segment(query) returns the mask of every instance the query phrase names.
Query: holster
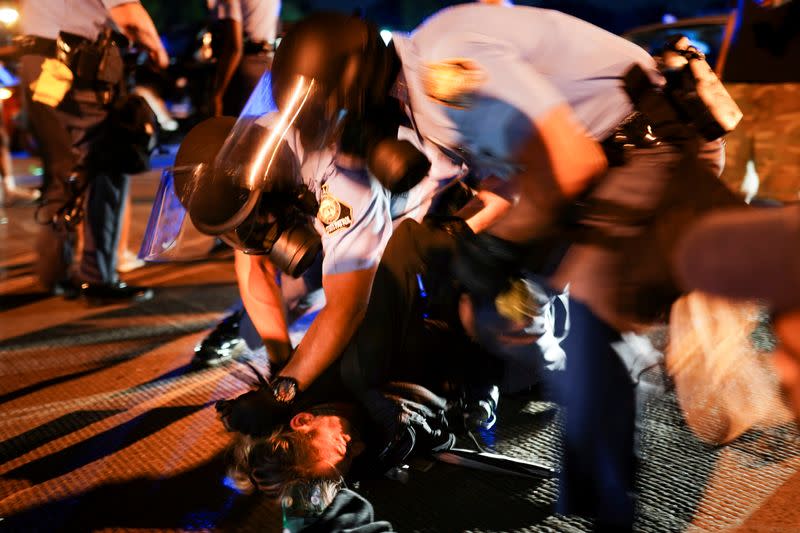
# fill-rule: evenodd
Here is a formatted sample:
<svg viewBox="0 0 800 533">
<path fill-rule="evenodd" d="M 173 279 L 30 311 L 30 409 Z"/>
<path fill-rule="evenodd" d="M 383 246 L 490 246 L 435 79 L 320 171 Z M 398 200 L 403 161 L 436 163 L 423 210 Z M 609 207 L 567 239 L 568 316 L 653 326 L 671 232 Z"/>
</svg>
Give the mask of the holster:
<svg viewBox="0 0 800 533">
<path fill-rule="evenodd" d="M 82 37 L 63 32 L 59 34 L 56 44 L 58 58 L 71 69 L 74 75 L 74 88 L 92 89 L 96 91 L 102 104 L 107 105 L 119 94 L 123 85 L 124 73 L 124 65 L 118 43 L 119 39 L 114 37 L 110 29 L 106 29 L 94 42 Z"/>
<path fill-rule="evenodd" d="M 642 67 L 637 62 L 623 76 L 624 87 L 634 107 L 643 117 L 639 124 L 648 124 L 653 135 L 662 141 L 673 142 L 683 141 L 696 135 L 686 119 L 681 115 L 661 88 L 654 85 Z"/>
</svg>

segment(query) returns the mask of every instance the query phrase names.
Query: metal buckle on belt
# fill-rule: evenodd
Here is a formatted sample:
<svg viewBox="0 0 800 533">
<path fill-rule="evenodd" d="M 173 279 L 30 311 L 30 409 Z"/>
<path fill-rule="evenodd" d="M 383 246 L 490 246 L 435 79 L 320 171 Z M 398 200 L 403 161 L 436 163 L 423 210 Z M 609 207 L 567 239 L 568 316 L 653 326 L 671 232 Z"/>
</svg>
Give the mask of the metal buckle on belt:
<svg viewBox="0 0 800 533">
<path fill-rule="evenodd" d="M 638 111 L 634 111 L 623 120 L 615 129 L 611 137 L 614 143 L 629 147 L 637 147 L 642 148 L 656 146 L 661 144 L 661 139 L 654 133 L 651 125 L 645 116 Z"/>
</svg>

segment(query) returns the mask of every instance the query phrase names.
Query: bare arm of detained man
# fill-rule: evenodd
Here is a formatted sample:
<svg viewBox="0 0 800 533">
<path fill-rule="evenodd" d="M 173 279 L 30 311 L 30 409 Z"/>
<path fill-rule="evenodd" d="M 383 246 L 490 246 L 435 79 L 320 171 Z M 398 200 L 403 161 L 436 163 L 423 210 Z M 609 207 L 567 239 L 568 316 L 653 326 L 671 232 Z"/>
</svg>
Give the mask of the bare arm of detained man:
<svg viewBox="0 0 800 533">
<path fill-rule="evenodd" d="M 512 242 L 523 243 L 541 236 L 552 222 L 553 211 L 567 201 L 576 197 L 607 169 L 607 161 L 600 145 L 590 137 L 576 119 L 569 105 L 561 103 L 535 121 L 536 134 L 525 140 L 515 151 L 514 158 L 523 170 L 513 178 L 519 192 L 517 202 L 495 223 L 489 227 L 488 232 L 495 236 Z"/>
<path fill-rule="evenodd" d="M 340 356 L 364 318 L 369 301 L 372 285 L 377 269 L 377 265 L 371 268 L 349 272 L 323 275 L 323 288 L 326 299 L 326 304 L 313 321 L 294 354 L 279 375 L 291 377 L 297 380 L 300 390 L 304 390 L 334 361 Z"/>
<path fill-rule="evenodd" d="M 161 41 L 152 19 L 142 5 L 137 2 L 130 2 L 113 7 L 109 11 L 110 17 L 128 39 L 139 44 L 147 50 L 152 61 L 160 68 L 166 68 L 169 63 L 169 57 Z"/>
</svg>

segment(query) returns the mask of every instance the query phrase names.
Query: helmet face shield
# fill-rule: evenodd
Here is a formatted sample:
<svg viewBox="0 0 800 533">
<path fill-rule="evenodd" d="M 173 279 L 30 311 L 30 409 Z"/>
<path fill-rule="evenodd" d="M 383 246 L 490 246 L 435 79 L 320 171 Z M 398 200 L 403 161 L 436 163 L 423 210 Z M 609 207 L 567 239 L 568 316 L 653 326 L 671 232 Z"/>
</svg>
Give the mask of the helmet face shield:
<svg viewBox="0 0 800 533">
<path fill-rule="evenodd" d="M 180 261 L 189 261 L 204 258 L 214 246 L 214 238 L 199 231 L 193 224 L 175 188 L 175 174 L 185 174 L 178 180 L 184 183 L 191 183 L 198 169 L 193 166 L 178 168 L 168 168 L 164 169 L 139 253 L 139 257 L 149 262 Z"/>
<path fill-rule="evenodd" d="M 336 144 L 343 119 L 347 112 L 341 97 L 336 91 L 332 92 L 321 84 L 319 80 L 301 75 L 289 75 L 286 80 L 286 90 L 281 93 L 277 102 L 279 111 L 269 119 L 276 138 L 284 138 L 290 128 L 298 137 L 299 143 L 306 152 L 320 150 Z"/>
<path fill-rule="evenodd" d="M 270 79 L 267 73 L 256 88 L 242 114 L 235 122 L 232 118 L 210 119 L 196 126 L 186 137 L 176 157 L 176 166 L 165 172 L 162 182 L 164 197 L 159 205 L 171 207 L 169 211 L 154 207 L 147 235 L 147 257 L 156 261 L 162 249 L 180 247 L 177 237 L 184 228 L 219 238 L 237 249 L 250 254 L 269 254 L 278 267 L 292 275 L 299 275 L 298 269 L 307 267 L 320 248 L 320 238 L 312 227 L 317 208 L 316 200 L 302 180 L 299 161 L 304 153 L 316 153 L 326 146 L 336 121 L 318 117 L 310 103 L 316 102 L 314 81 L 300 76 L 294 78 L 294 87 L 281 111 L 277 111 L 270 91 Z M 299 128 L 301 124 L 307 132 L 305 143 Z"/>
</svg>

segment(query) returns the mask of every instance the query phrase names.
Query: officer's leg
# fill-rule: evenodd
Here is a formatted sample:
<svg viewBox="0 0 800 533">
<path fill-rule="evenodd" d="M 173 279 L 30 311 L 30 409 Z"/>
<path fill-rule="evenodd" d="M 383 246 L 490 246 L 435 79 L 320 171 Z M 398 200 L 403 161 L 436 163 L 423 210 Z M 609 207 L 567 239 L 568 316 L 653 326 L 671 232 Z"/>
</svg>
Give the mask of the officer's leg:
<svg viewBox="0 0 800 533">
<path fill-rule="evenodd" d="M 80 266 L 81 279 L 88 282 L 105 283 L 113 283 L 117 281 L 116 267 L 118 246 L 122 222 L 122 207 L 129 188 L 129 176 L 117 173 L 103 173 L 92 176 L 86 206 L 83 253 Z"/>
<path fill-rule="evenodd" d="M 632 380 L 610 343 L 619 340 L 618 328 L 627 327 L 639 300 L 649 286 L 637 278 L 638 270 L 649 258 L 624 252 L 650 229 L 668 189 L 676 179 L 691 181 L 688 164 L 696 160 L 696 153 L 687 148 L 666 144 L 652 148 L 628 150 L 625 165 L 611 168 L 599 182 L 588 200 L 589 210 L 582 218 L 583 225 L 598 230 L 587 234 L 586 242 L 572 245 L 555 275 L 555 286 L 570 284 L 570 332 L 564 343 L 567 359 L 567 369 L 564 386 L 560 389 L 567 412 L 560 510 L 567 513 L 578 513 L 596 517 L 600 525 L 615 531 L 630 529 L 633 519 L 633 484 L 635 473 L 634 446 L 635 397 Z M 616 206 L 616 216 L 594 216 L 591 207 L 595 203 L 602 215 L 604 205 Z"/>
<path fill-rule="evenodd" d="M 20 65 L 20 75 L 24 103 L 30 127 L 38 145 L 44 168 L 44 192 L 43 205 L 37 214 L 37 220 L 42 223 L 35 244 L 37 255 L 35 270 L 42 284 L 52 290 L 57 283 L 66 281 L 69 274 L 68 270 L 72 262 L 72 253 L 74 236 L 62 228 L 57 229 L 49 224 L 50 219 L 69 197 L 65 182 L 75 166 L 76 160 L 72 152 L 72 140 L 59 113 L 55 108 L 40 102 L 33 101 L 30 86 L 38 79 L 44 59 L 42 56 L 27 55 L 22 57 Z"/>
<path fill-rule="evenodd" d="M 67 125 L 73 138 L 73 148 L 79 159 L 78 164 L 86 171 L 89 187 L 85 206 L 84 245 L 79 274 L 83 282 L 109 285 L 117 281 L 116 266 L 116 255 L 121 229 L 121 216 L 129 182 L 128 176 L 105 169 L 97 169 L 93 160 L 94 153 L 97 149 L 97 141 L 108 132 L 105 125 L 108 114 L 107 109 L 99 103 L 97 94 L 94 90 L 80 89 L 73 89 L 70 94 L 70 98 L 63 103 L 60 110 L 63 119 Z"/>
<path fill-rule="evenodd" d="M 598 530 L 620 531 L 631 530 L 634 516 L 634 503 L 632 497 L 634 487 L 635 459 L 633 454 L 635 405 L 634 388 L 627 370 L 611 347 L 611 342 L 619 339 L 619 334 L 593 314 L 588 307 L 573 299 L 569 299 L 570 332 L 563 344 L 567 355 L 567 369 L 559 390 L 566 409 L 566 420 L 558 511 L 564 514 L 578 514 L 596 518 Z"/>
</svg>

